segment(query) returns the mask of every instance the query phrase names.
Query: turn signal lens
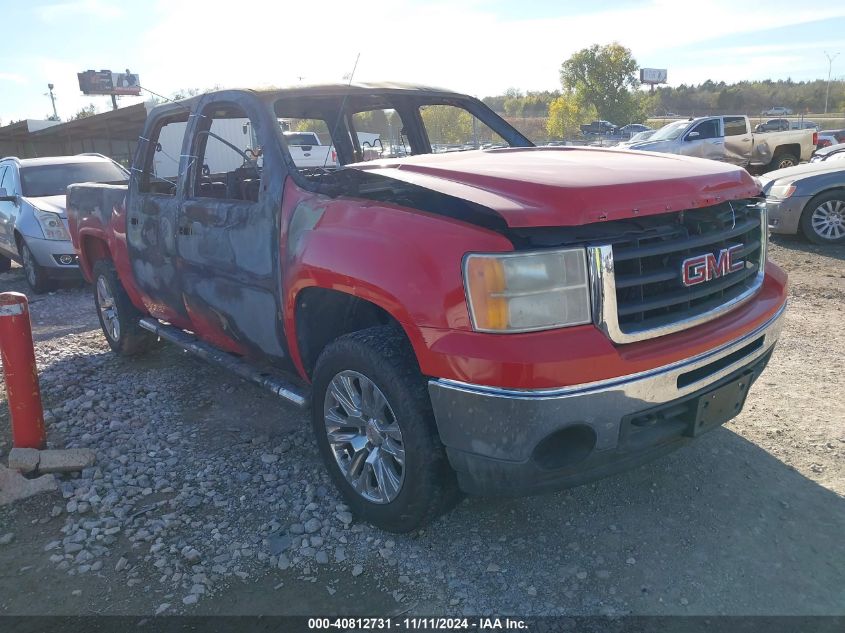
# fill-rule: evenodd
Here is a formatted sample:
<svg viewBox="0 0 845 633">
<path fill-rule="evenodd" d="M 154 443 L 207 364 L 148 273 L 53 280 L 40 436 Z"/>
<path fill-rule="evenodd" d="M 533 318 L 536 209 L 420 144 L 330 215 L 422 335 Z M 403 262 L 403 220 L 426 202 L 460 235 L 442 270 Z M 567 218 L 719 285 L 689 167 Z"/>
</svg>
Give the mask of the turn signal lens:
<svg viewBox="0 0 845 633">
<path fill-rule="evenodd" d="M 589 323 L 591 319 L 585 250 L 581 248 L 563 250 L 499 254 L 470 254 L 465 257 L 464 278 L 470 313 L 474 330 L 490 332 L 524 332 Z"/>
</svg>

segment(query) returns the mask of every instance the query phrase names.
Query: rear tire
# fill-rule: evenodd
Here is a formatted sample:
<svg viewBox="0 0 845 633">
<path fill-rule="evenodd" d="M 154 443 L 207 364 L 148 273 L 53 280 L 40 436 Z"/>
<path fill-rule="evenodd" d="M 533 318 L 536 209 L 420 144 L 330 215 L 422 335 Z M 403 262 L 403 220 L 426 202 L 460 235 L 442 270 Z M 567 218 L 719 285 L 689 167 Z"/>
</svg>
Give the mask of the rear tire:
<svg viewBox="0 0 845 633">
<path fill-rule="evenodd" d="M 93 289 L 95 305 L 103 332 L 111 349 L 118 354 L 126 356 L 138 354 L 148 350 L 157 344 L 157 336 L 139 326 L 142 315 L 132 303 L 121 283 L 112 262 L 108 260 L 98 260 L 93 267 L 94 282 Z"/>
<path fill-rule="evenodd" d="M 783 169 L 799 165 L 799 159 L 795 156 L 789 153 L 780 153 L 775 156 L 772 161 L 772 170 Z"/>
<path fill-rule="evenodd" d="M 19 250 L 26 280 L 28 284 L 36 294 L 41 294 L 47 291 L 51 288 L 51 283 L 44 268 L 38 264 L 26 242 L 21 238 L 19 242 Z"/>
<path fill-rule="evenodd" d="M 811 241 L 819 245 L 840 244 L 845 244 L 845 192 L 836 191 L 818 195 L 810 200 L 805 207 L 802 213 L 800 224 L 803 233 Z"/>
<path fill-rule="evenodd" d="M 394 326 L 379 326 L 342 336 L 328 345 L 318 358 L 313 379 L 312 422 L 320 452 L 334 482 L 355 515 L 387 531 L 402 533 L 422 527 L 454 505 L 460 498 L 456 477 L 450 466 L 438 434 L 424 378 L 420 372 L 407 339 Z"/>
</svg>

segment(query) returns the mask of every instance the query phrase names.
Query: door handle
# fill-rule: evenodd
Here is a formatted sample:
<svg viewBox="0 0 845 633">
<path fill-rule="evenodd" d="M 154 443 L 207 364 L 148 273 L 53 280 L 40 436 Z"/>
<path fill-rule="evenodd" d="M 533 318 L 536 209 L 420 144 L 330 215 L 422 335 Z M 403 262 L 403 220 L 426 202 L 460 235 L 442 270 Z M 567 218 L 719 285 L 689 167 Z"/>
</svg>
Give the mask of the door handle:
<svg viewBox="0 0 845 633">
<path fill-rule="evenodd" d="M 743 138 L 742 141 L 747 141 L 751 140 L 750 138 L 746 137 L 747 138 Z"/>
<path fill-rule="evenodd" d="M 178 234 L 184 236 L 189 236 L 193 234 L 192 231 L 190 224 L 186 224 L 188 225 L 180 225 L 178 228 Z"/>
</svg>

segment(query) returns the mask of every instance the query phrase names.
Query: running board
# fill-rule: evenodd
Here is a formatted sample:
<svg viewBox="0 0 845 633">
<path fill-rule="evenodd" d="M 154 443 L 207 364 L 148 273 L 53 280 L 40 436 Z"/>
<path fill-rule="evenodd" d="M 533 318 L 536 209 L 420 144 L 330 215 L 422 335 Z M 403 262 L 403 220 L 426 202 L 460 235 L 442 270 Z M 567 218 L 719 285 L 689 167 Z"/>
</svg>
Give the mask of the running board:
<svg viewBox="0 0 845 633">
<path fill-rule="evenodd" d="M 174 326 L 165 324 L 153 318 L 142 318 L 139 323 L 142 328 L 172 343 L 210 363 L 221 367 L 236 374 L 246 380 L 250 381 L 299 407 L 304 408 L 308 405 L 308 395 L 303 389 L 280 377 L 259 370 L 239 358 L 200 340 L 196 336 Z"/>
</svg>

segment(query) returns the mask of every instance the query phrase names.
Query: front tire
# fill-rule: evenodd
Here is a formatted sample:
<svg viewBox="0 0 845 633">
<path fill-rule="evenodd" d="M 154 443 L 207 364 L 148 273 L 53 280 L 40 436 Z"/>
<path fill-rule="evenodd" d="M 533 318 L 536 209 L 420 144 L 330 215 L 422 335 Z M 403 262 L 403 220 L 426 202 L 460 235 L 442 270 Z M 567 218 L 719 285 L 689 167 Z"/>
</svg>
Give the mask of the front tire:
<svg viewBox="0 0 845 633">
<path fill-rule="evenodd" d="M 392 326 L 380 326 L 342 336 L 327 346 L 318 359 L 313 379 L 312 422 L 320 451 L 334 482 L 355 514 L 374 525 L 391 532 L 407 532 L 424 526 L 449 508 L 459 499 L 456 477 L 450 466 L 438 434 L 424 378 L 419 371 L 410 346 L 402 333 Z"/>
<path fill-rule="evenodd" d="M 845 244 L 845 192 L 832 192 L 816 196 L 808 202 L 802 214 L 800 222 L 802 231 L 809 240 L 817 244 Z"/>
<path fill-rule="evenodd" d="M 11 259 L 7 257 L 0 255 L 0 273 L 8 272 L 11 268 Z"/>
<path fill-rule="evenodd" d="M 50 281 L 44 268 L 38 264 L 26 242 L 21 238 L 19 245 L 22 263 L 26 280 L 28 284 L 36 294 L 41 294 L 49 290 L 51 286 Z"/>
<path fill-rule="evenodd" d="M 151 333 L 140 327 L 139 322 L 143 315 L 135 308 L 122 285 L 112 262 L 107 260 L 98 260 L 93 267 L 94 282 L 93 287 L 95 305 L 100 323 L 108 343 L 113 351 L 124 356 L 134 355 L 148 350 L 156 344 L 157 338 Z"/>
</svg>

